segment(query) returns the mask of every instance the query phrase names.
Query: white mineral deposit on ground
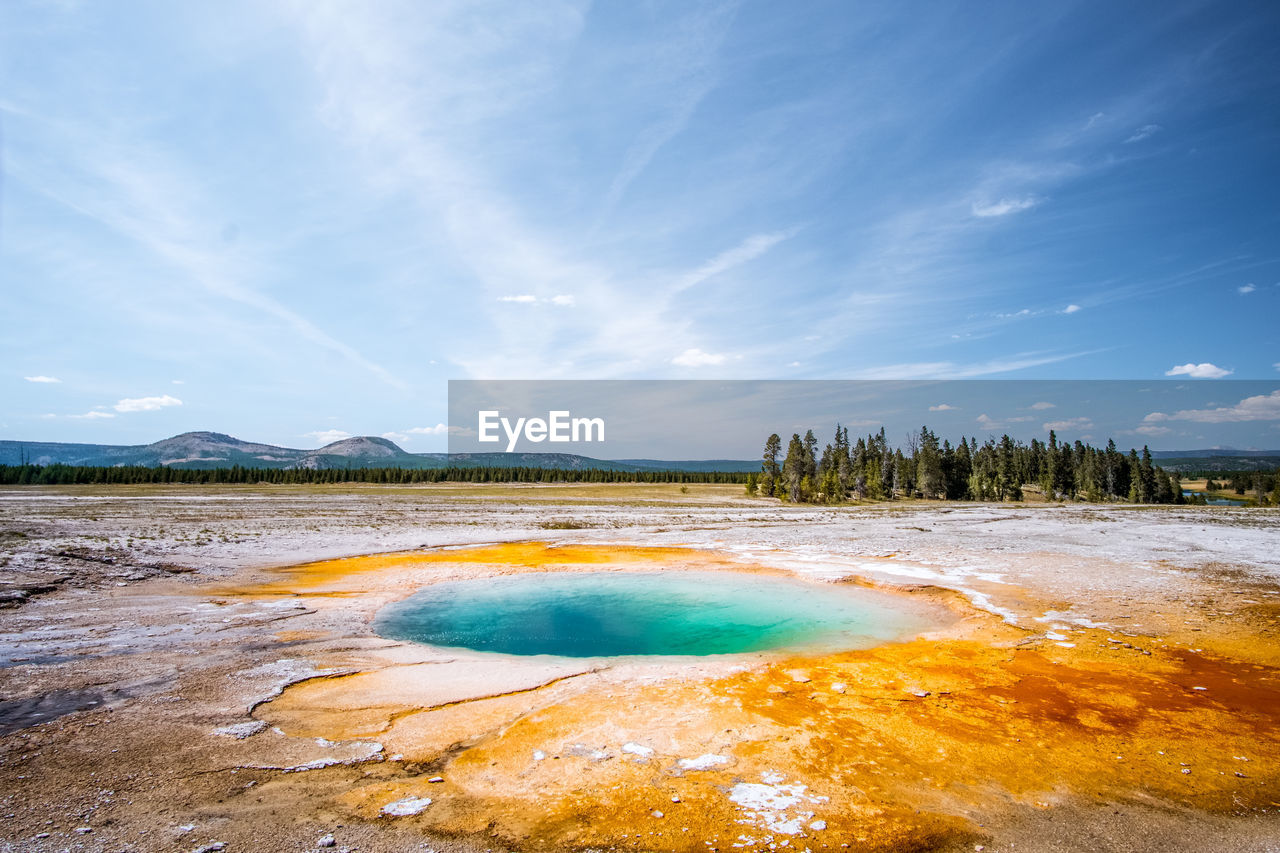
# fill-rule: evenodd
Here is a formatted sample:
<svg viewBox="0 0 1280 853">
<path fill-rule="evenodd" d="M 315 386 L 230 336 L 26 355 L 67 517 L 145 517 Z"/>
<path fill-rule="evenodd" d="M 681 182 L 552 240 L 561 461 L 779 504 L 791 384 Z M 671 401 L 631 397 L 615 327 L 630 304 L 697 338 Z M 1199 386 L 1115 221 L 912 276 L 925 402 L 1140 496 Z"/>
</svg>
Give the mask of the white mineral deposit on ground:
<svg viewBox="0 0 1280 853">
<path fill-rule="evenodd" d="M 307 850 L 323 845 L 353 850 L 841 850 L 1269 850 L 1280 833 L 1280 511 L 1263 509 L 1073 505 L 886 504 L 848 507 L 787 506 L 743 497 L 739 486 L 571 486 L 6 488 L 0 499 L 0 850 Z M 868 650 L 645 660 L 509 658 L 386 640 L 370 626 L 379 608 L 435 581 L 552 570 L 765 572 L 887 590 L 921 612 L 947 614 L 922 636 Z"/>
</svg>

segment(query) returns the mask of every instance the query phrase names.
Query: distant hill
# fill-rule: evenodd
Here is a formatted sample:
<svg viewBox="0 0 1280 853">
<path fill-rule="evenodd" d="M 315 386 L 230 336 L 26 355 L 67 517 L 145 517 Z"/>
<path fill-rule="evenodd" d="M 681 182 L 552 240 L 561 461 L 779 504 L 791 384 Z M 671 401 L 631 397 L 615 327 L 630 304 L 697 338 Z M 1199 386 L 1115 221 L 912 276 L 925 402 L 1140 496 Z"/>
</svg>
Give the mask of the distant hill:
<svg viewBox="0 0 1280 853">
<path fill-rule="evenodd" d="M 649 459 L 624 459 L 614 461 L 618 464 L 632 466 L 638 470 L 676 470 L 696 472 L 712 471 L 729 472 L 760 472 L 762 460 L 729 460 L 725 459 L 668 461 Z"/>
<path fill-rule="evenodd" d="M 109 445 L 44 442 L 0 441 L 0 464 L 16 465 L 24 461 L 41 465 L 58 463 L 83 466 L 164 466 L 203 469 L 232 467 L 329 469 L 383 467 L 430 469 L 449 466 L 472 467 L 520 467 L 574 470 L 594 469 L 622 471 L 756 471 L 760 463 L 736 460 L 667 461 L 646 459 L 612 461 L 561 453 L 411 453 L 382 437 L 362 436 L 340 440 L 314 450 L 295 449 L 244 441 L 222 433 L 200 431 L 185 433 L 145 445 Z"/>
<path fill-rule="evenodd" d="M 1241 458 L 1280 457 L 1280 450 L 1245 450 L 1217 448 L 1210 449 L 1163 451 L 1152 451 L 1152 457 L 1156 459 L 1167 458 L 1199 458 L 1220 457 Z"/>
<path fill-rule="evenodd" d="M 1167 470 L 1181 472 L 1192 471 L 1215 472 L 1259 470 L 1271 470 L 1280 467 L 1280 450 L 1242 450 L 1214 448 L 1210 449 L 1179 451 L 1152 451 L 1152 455 L 1159 465 Z"/>
</svg>

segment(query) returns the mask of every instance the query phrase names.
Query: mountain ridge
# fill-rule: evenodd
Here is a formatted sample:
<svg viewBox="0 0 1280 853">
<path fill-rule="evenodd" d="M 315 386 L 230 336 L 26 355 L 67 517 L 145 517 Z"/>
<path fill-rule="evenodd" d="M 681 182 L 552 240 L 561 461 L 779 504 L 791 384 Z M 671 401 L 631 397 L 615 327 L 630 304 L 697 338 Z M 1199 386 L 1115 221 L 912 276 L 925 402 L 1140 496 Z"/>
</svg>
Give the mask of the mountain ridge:
<svg viewBox="0 0 1280 853">
<path fill-rule="evenodd" d="M 191 431 L 144 445 L 112 445 L 0 440 L 0 464 L 62 464 L 106 467 L 132 465 L 192 468 L 242 467 L 331 469 L 369 467 L 438 468 L 451 466 L 466 467 L 528 467 L 558 469 L 603 469 L 629 471 L 678 470 L 693 471 L 755 471 L 760 463 L 743 460 L 696 460 L 667 462 L 662 460 L 605 460 L 569 453 L 410 453 L 389 439 L 375 436 L 355 436 L 335 441 L 314 450 L 299 449 L 246 441 L 214 431 Z"/>
<path fill-rule="evenodd" d="M 143 445 L 117 445 L 0 440 L 0 464 L 62 464 L 106 467 L 132 465 L 195 468 L 241 467 L 325 469 L 371 467 L 433 468 L 451 467 L 529 467 L 553 469 L 602 469 L 628 471 L 750 472 L 759 470 L 759 460 L 710 459 L 706 460 L 666 460 L 642 458 L 607 460 L 567 453 L 412 453 L 388 439 L 375 436 L 351 436 L 311 450 L 247 441 L 214 431 L 191 431 Z M 1250 468 L 1280 460 L 1280 451 L 1215 449 L 1152 452 L 1154 459 L 1175 462 L 1169 468 L 1229 468 L 1233 460 Z"/>
</svg>

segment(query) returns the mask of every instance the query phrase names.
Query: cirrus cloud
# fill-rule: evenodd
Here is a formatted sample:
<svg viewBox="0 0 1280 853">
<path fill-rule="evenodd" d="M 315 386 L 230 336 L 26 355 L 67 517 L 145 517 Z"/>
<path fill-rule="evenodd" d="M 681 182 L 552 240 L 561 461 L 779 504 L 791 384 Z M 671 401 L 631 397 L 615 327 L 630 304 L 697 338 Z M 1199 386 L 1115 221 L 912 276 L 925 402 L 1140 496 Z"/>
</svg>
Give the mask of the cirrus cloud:
<svg viewBox="0 0 1280 853">
<path fill-rule="evenodd" d="M 62 383 L 60 379 L 55 377 L 43 375 L 39 375 L 35 376 L 27 376 L 23 378 L 27 381 L 33 383 L 50 384 Z"/>
<path fill-rule="evenodd" d="M 974 202 L 971 207 L 971 211 L 974 216 L 981 218 L 1001 217 L 1031 209 L 1042 202 L 1039 198 L 1032 196 L 1027 196 L 1022 198 L 1003 198 L 994 202 Z"/>
<path fill-rule="evenodd" d="M 1161 125 L 1155 124 L 1148 124 L 1136 130 L 1131 136 L 1124 140 L 1124 144 L 1130 144 L 1142 141 L 1149 138 L 1163 129 Z"/>
</svg>

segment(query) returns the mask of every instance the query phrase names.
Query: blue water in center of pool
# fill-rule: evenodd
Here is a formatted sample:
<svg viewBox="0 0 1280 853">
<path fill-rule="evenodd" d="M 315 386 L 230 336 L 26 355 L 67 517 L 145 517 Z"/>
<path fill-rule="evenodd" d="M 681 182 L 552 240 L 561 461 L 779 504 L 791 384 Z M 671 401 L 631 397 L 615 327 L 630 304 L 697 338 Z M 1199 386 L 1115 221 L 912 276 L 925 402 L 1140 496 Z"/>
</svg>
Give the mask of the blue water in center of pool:
<svg viewBox="0 0 1280 853">
<path fill-rule="evenodd" d="M 711 655 L 777 649 L 823 649 L 864 648 L 917 633 L 931 625 L 931 620 L 890 595 L 860 588 L 813 584 L 771 576 L 721 572 L 672 572 L 537 573 L 434 584 L 403 600 L 384 607 L 374 625 L 381 636 L 427 644 L 507 654 L 576 657 L 648 655 Z"/>
</svg>

